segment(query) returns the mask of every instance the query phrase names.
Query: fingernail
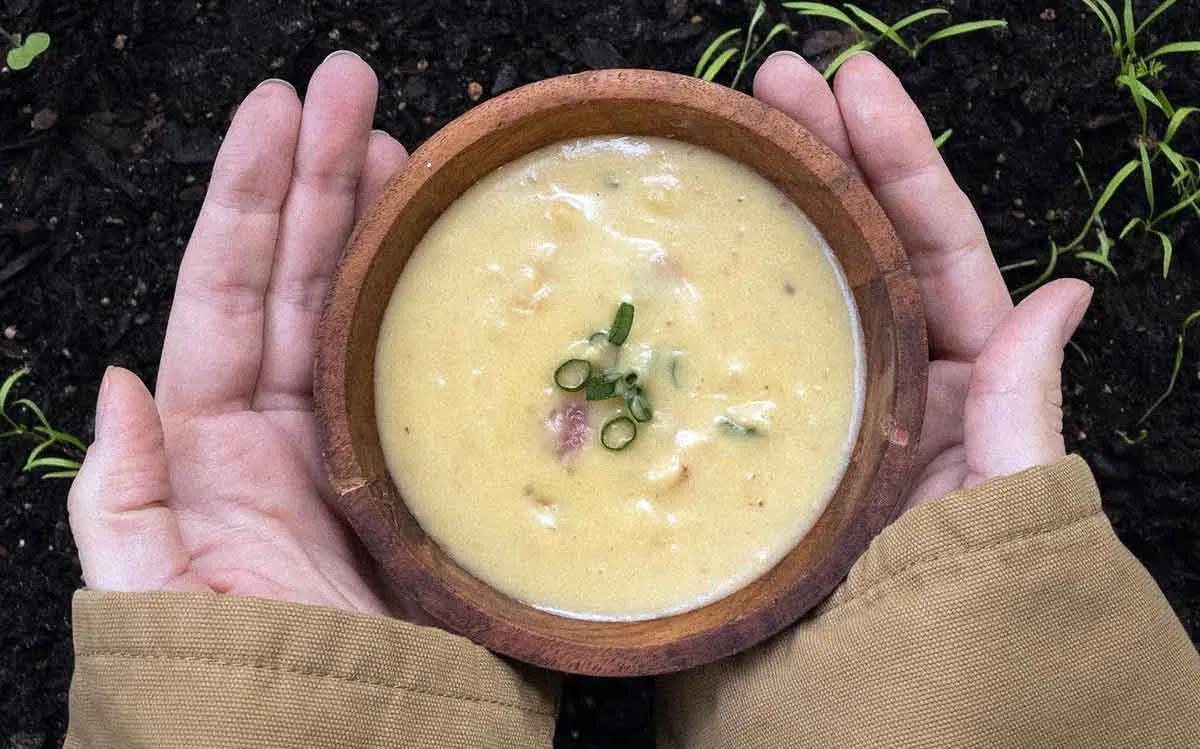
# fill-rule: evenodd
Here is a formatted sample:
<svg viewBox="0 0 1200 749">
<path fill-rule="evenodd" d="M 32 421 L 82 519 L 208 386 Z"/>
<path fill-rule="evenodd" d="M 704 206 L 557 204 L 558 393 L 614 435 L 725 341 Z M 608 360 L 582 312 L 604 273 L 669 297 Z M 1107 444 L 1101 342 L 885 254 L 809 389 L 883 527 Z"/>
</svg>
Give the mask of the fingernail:
<svg viewBox="0 0 1200 749">
<path fill-rule="evenodd" d="M 270 78 L 262 81 L 257 88 L 261 88 L 268 85 L 280 84 L 290 89 L 294 94 L 297 91 L 294 85 L 284 79 L 274 78 Z"/>
<path fill-rule="evenodd" d="M 379 135 L 383 136 L 390 137 L 390 133 L 382 129 L 374 129 L 370 132 L 375 135 Z"/>
<path fill-rule="evenodd" d="M 776 58 L 790 58 L 797 59 L 806 63 L 808 62 L 798 53 L 792 50 L 779 50 L 769 55 L 764 62 L 764 63 Z"/>
<path fill-rule="evenodd" d="M 344 56 L 349 56 L 361 60 L 361 57 L 356 53 L 350 50 L 341 49 L 343 50 L 338 50 L 331 53 L 323 60 L 322 64 L 323 64 L 337 57 Z"/>
<path fill-rule="evenodd" d="M 102 378 L 98 394 L 94 423 L 94 431 L 97 438 L 103 430 L 103 422 L 105 413 L 110 395 L 111 374 L 113 370 L 113 366 L 108 366 Z"/>
</svg>

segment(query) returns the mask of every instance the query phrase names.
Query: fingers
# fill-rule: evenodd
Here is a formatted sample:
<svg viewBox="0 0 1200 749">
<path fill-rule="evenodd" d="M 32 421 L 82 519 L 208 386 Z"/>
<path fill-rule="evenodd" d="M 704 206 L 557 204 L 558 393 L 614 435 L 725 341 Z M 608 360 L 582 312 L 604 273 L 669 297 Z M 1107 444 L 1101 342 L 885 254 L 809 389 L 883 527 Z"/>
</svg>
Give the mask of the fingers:
<svg viewBox="0 0 1200 749">
<path fill-rule="evenodd" d="M 153 398 L 135 374 L 115 367 L 109 369 L 102 382 L 96 417 L 96 438 L 71 488 L 68 499 L 70 523 L 80 557 L 85 583 L 92 588 L 129 592 L 160 589 L 193 590 L 204 588 L 187 573 L 188 561 L 173 513 L 168 505 L 170 487 L 162 428 Z"/>
<path fill-rule="evenodd" d="M 1012 308 L 1011 301 L 974 209 L 945 166 L 933 142 L 924 119 L 895 76 L 873 56 L 860 53 L 846 62 L 836 76 L 834 88 L 853 154 L 868 183 L 894 225 L 907 252 L 922 289 L 931 343 L 935 357 L 969 361 L 979 352 L 1002 317 Z"/>
<path fill-rule="evenodd" d="M 821 74 L 799 55 L 789 50 L 773 53 L 762 65 L 754 78 L 753 89 L 755 97 L 788 115 L 832 149 L 848 163 L 854 166 L 853 154 L 838 105 L 833 93 Z"/>
<path fill-rule="evenodd" d="M 997 328 L 976 361 L 966 400 L 964 436 L 968 469 L 967 487 L 986 478 L 1007 475 L 1035 466 L 1049 464 L 1065 455 L 1062 427 L 1061 367 L 1064 347 L 1082 319 L 1093 291 L 1086 283 L 1073 279 L 1060 279 L 1030 294 Z"/>
<path fill-rule="evenodd" d="M 287 83 L 267 81 L 247 97 L 238 110 L 214 166 L 208 194 L 182 262 L 164 345 L 157 390 L 163 413 L 216 411 L 248 406 L 261 362 L 264 296 L 270 277 L 281 210 L 289 188 L 300 119 L 300 103 L 294 90 Z"/>
<path fill-rule="evenodd" d="M 360 181 L 356 203 L 356 218 L 360 218 L 378 197 L 397 170 L 407 161 L 408 156 L 406 148 L 384 131 L 376 130 L 371 133 L 363 175 Z"/>
<path fill-rule="evenodd" d="M 280 228 L 279 246 L 267 293 L 262 364 L 252 405 L 257 410 L 310 408 L 316 327 L 330 276 L 353 226 L 360 183 L 366 159 L 377 95 L 377 79 L 368 65 L 350 52 L 333 53 L 314 71 L 305 99 L 291 187 Z"/>
</svg>

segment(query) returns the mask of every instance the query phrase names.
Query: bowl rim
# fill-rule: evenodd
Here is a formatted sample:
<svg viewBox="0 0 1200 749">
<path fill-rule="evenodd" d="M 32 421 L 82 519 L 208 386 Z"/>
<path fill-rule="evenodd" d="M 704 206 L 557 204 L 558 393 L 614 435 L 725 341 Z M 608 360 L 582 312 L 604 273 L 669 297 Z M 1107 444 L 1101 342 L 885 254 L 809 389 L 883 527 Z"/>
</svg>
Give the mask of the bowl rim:
<svg viewBox="0 0 1200 749">
<path fill-rule="evenodd" d="M 927 339 L 919 286 L 887 215 L 850 166 L 794 120 L 755 99 L 722 86 L 673 73 L 635 69 L 617 69 L 560 76 L 525 85 L 475 107 L 445 126 L 418 148 L 357 225 L 331 279 L 319 326 L 314 381 L 314 405 L 333 505 L 367 546 L 392 590 L 413 594 L 423 609 L 448 628 L 496 652 L 554 670 L 604 676 L 648 675 L 676 671 L 710 662 L 755 645 L 795 622 L 835 589 L 875 535 L 899 514 L 914 464 L 924 410 L 928 364 Z M 813 158 L 836 166 L 821 177 L 824 185 L 856 220 L 885 227 L 867 241 L 893 312 L 890 325 L 896 341 L 896 393 L 878 469 L 867 484 L 871 500 L 860 503 L 842 535 L 812 571 L 767 607 L 666 644 L 619 646 L 566 640 L 522 628 L 518 622 L 472 605 L 418 559 L 392 530 L 397 520 L 381 499 L 389 489 L 400 498 L 385 469 L 381 477 L 359 458 L 349 407 L 347 376 L 352 326 L 364 282 L 395 221 L 431 177 L 465 147 L 492 132 L 549 109 L 598 101 L 671 104 L 701 110 L 762 134 L 769 132 L 782 148 L 808 166 Z M 868 427 L 864 420 L 855 443 L 857 447 Z M 687 612 L 650 621 L 666 621 Z"/>
</svg>

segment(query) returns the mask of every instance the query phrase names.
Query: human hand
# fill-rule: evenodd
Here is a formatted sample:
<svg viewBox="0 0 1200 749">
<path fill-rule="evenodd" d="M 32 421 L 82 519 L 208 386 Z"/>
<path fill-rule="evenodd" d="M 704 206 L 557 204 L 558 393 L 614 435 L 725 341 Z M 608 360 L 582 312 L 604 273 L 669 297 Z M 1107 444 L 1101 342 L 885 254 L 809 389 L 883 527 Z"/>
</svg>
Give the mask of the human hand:
<svg viewBox="0 0 1200 749">
<path fill-rule="evenodd" d="M 753 83 L 756 97 L 791 116 L 857 169 L 888 215 L 907 252 L 923 295 L 931 350 L 927 403 L 914 480 L 906 508 L 991 478 L 1054 462 L 1066 454 L 1062 436 L 1061 375 L 1063 348 L 1084 316 L 1093 291 L 1085 282 L 1064 278 L 1040 288 L 1014 308 L 976 213 L 942 161 L 924 119 L 891 71 L 870 54 L 859 54 L 842 65 L 831 90 L 821 75 L 798 55 L 777 52 L 762 65 Z"/>
<path fill-rule="evenodd" d="M 213 591 L 323 605 L 352 611 L 420 618 L 416 605 L 386 598 L 358 541 L 330 507 L 313 408 L 312 381 L 316 328 L 329 279 L 355 221 L 407 157 L 404 147 L 384 133 L 371 131 L 377 93 L 376 75 L 357 55 L 335 53 L 314 71 L 303 105 L 291 85 L 268 80 L 248 96 L 238 109 L 214 166 L 207 197 L 181 265 L 162 356 L 155 399 L 132 372 L 110 367 L 101 386 L 96 418 L 96 437 L 69 495 L 70 520 L 87 586 L 114 591 Z"/>
</svg>

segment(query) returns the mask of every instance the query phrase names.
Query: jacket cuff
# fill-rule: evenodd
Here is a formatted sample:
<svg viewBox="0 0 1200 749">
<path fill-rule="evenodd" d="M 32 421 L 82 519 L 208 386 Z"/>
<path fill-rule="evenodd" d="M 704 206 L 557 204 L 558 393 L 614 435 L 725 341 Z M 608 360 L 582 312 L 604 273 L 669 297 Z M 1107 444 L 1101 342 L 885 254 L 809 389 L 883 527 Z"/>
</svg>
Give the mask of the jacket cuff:
<svg viewBox="0 0 1200 749">
<path fill-rule="evenodd" d="M 1074 457 L 954 493 L 916 508 L 880 533 L 837 591 L 821 607 L 786 632 L 750 650 L 698 669 L 658 679 L 657 710 L 660 747 L 751 748 L 789 746 L 887 747 L 1198 746 L 1200 658 L 1152 578 L 1117 540 L 1101 510 L 1097 489 L 1083 460 Z"/>
<path fill-rule="evenodd" d="M 1102 516 L 1101 499 L 1098 488 L 1085 461 L 1076 454 L 1050 465 L 1035 467 L 1011 476 L 989 479 L 969 489 L 963 489 L 924 504 L 906 513 L 879 534 L 853 567 L 844 582 L 815 613 L 819 614 L 866 595 L 888 581 L 919 565 L 1040 536 L 1092 516 Z"/>
<path fill-rule="evenodd" d="M 70 732 L 65 746 L 233 746 L 324 747 L 403 745 L 420 747 L 549 746 L 553 735 L 558 695 L 558 677 L 504 660 L 462 638 L 442 631 L 396 620 L 279 601 L 202 593 L 122 593 L 81 590 L 73 598 L 75 669 L 70 696 Z"/>
</svg>

